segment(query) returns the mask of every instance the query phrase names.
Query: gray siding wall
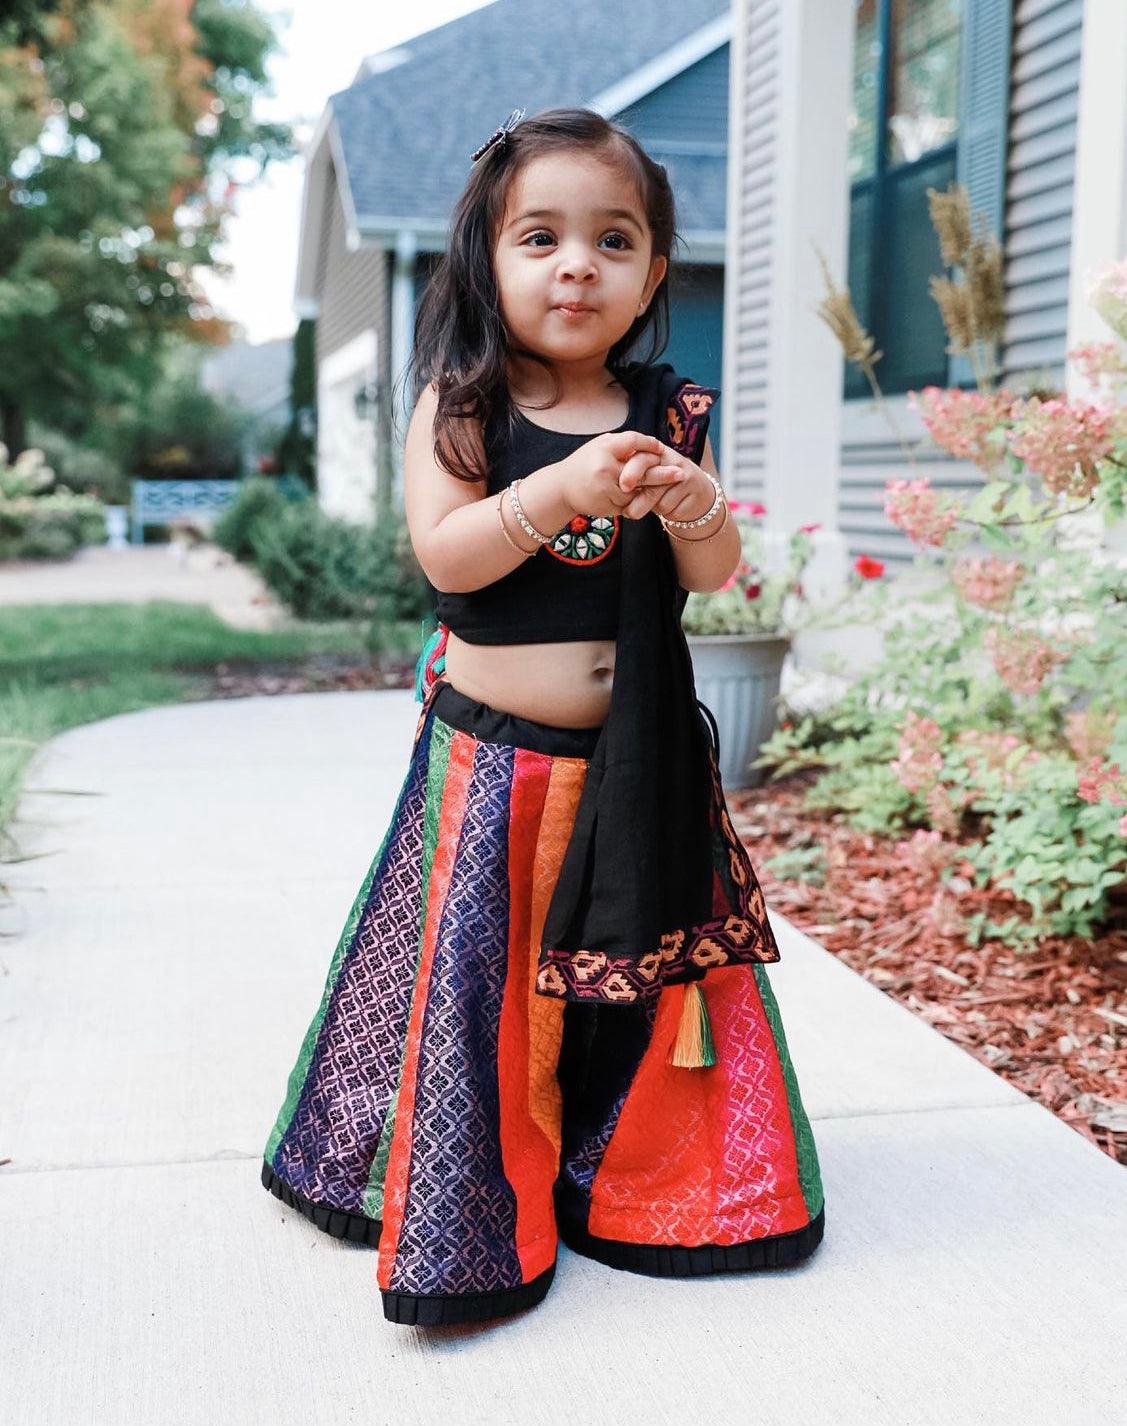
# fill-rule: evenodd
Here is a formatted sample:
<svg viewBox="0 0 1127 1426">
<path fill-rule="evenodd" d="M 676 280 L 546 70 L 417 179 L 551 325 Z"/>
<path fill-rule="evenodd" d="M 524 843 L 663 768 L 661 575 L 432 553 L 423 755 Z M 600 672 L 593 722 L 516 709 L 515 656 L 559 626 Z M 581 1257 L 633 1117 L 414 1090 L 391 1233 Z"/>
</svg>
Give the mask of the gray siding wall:
<svg viewBox="0 0 1127 1426">
<path fill-rule="evenodd" d="M 345 239 L 345 219 L 335 170 L 325 186 L 327 212 L 321 227 L 321 250 L 318 255 L 318 287 L 319 311 L 316 328 L 316 354 L 318 362 L 364 330 L 374 325 L 378 328 L 380 349 L 386 361 L 389 314 L 389 259 L 385 249 L 369 245 L 356 252 L 347 251 Z"/>
<path fill-rule="evenodd" d="M 1033 382 L 1063 383 L 1082 11 L 1082 0 L 1014 0 L 1004 245 L 1006 270 L 1006 330 L 1001 352 L 1004 382 L 1020 391 Z M 911 476 L 897 442 L 866 402 L 848 402 L 845 411 L 839 522 L 851 557 L 864 552 L 885 560 L 894 568 L 910 565 L 914 548 L 883 516 L 883 486 L 888 479 Z M 917 460 L 937 490 L 963 488 L 981 481 L 977 469 L 947 457 L 927 443 L 917 453 Z M 900 397 L 893 402 L 901 426 L 912 442 L 925 434 Z"/>
<path fill-rule="evenodd" d="M 1006 383 L 1026 385 L 1032 379 L 1063 385 L 1082 19 L 1082 0 L 1015 0 L 1006 227 L 1007 285 L 1007 322 L 1003 353 Z"/>
<path fill-rule="evenodd" d="M 731 290 L 729 300 L 735 303 L 733 365 L 736 390 L 731 393 L 732 449 L 726 453 L 726 469 L 733 474 L 726 483 L 733 494 L 742 499 L 764 499 L 769 318 L 775 197 L 778 156 L 778 31 L 781 0 L 748 0 L 743 55 L 741 128 L 742 170 L 738 187 L 738 211 L 728 219 L 736 224 L 735 274 L 728 274 Z"/>
<path fill-rule="evenodd" d="M 726 147 L 728 126 L 729 47 L 726 43 L 625 109 L 617 117 L 644 143 L 657 139 L 665 143 L 681 140 L 697 149 L 702 145 L 715 144 L 719 152 Z"/>
</svg>

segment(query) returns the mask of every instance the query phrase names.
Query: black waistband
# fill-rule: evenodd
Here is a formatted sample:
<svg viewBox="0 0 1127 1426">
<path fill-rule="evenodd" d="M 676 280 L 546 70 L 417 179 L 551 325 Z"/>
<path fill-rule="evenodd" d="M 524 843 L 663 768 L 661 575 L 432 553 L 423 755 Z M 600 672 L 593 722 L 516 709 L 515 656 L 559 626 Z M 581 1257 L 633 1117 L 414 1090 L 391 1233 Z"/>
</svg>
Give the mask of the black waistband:
<svg viewBox="0 0 1127 1426">
<path fill-rule="evenodd" d="M 481 741 L 498 743 L 556 756 L 591 758 L 602 728 L 575 728 L 553 725 L 506 712 L 468 696 L 443 678 L 435 693 L 433 705 L 436 715 L 447 725 L 472 735 Z"/>
</svg>

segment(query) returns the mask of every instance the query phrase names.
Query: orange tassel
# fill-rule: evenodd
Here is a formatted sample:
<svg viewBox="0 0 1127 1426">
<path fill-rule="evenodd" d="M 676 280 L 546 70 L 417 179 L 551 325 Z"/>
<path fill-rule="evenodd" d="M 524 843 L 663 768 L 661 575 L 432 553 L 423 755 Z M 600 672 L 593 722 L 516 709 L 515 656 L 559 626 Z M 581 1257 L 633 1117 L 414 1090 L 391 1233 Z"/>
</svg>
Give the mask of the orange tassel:
<svg viewBox="0 0 1127 1426">
<path fill-rule="evenodd" d="M 689 1068 L 709 1067 L 716 1063 L 715 1047 L 705 998 L 699 980 L 686 983 L 682 1011 L 677 1034 L 668 1061 L 675 1066 Z"/>
</svg>

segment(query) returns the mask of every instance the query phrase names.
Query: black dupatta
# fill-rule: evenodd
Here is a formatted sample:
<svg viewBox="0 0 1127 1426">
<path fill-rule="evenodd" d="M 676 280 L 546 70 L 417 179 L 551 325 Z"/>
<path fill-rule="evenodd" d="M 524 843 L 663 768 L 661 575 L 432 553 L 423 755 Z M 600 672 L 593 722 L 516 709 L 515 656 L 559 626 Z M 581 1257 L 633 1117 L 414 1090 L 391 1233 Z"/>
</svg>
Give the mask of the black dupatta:
<svg viewBox="0 0 1127 1426">
<path fill-rule="evenodd" d="M 714 738 L 696 693 L 690 653 L 680 620 L 687 594 L 678 583 L 673 553 L 658 516 L 652 512 L 640 520 L 622 520 L 621 604 L 610 709 L 589 763 L 571 835 L 547 913 L 541 945 L 537 990 L 566 998 L 583 998 L 574 973 L 612 961 L 633 967 L 623 978 L 622 1000 L 636 999 L 638 982 L 698 979 L 705 971 L 684 961 L 671 973 L 659 949 L 714 917 L 714 894 L 711 748 Z M 639 367 L 638 429 L 653 433 L 698 462 L 703 449 L 709 407 L 719 391 L 688 382 L 666 363 Z"/>
</svg>

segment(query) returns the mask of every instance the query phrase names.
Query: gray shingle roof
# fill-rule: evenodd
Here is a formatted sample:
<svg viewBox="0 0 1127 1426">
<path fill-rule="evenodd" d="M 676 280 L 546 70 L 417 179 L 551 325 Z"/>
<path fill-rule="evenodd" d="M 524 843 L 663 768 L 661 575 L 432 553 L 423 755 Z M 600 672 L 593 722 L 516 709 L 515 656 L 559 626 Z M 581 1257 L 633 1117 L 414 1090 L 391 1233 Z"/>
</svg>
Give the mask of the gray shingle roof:
<svg viewBox="0 0 1127 1426">
<path fill-rule="evenodd" d="M 470 170 L 469 155 L 515 108 L 525 108 L 528 116 L 559 105 L 584 104 L 730 9 L 726 0 L 655 0 L 625 5 L 596 0 L 496 0 L 491 4 L 398 46 L 410 54 L 405 62 L 363 78 L 331 99 L 353 207 L 363 228 L 366 217 L 443 226 Z M 670 170 L 682 228 L 722 230 L 724 223 L 725 163 L 723 158 L 664 153 L 656 140 L 645 147 Z"/>
</svg>

